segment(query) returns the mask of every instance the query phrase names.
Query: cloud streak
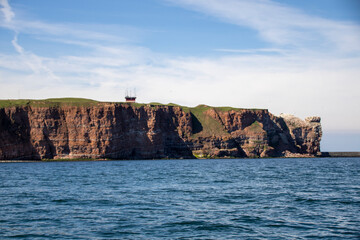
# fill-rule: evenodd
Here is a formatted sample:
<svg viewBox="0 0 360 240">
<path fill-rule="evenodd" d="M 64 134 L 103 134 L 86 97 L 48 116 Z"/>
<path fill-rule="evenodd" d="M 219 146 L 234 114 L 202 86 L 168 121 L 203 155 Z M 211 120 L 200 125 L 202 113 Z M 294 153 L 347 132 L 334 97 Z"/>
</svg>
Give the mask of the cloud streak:
<svg viewBox="0 0 360 240">
<path fill-rule="evenodd" d="M 15 15 L 10 6 L 7 0 L 0 0 L 0 4 L 2 8 L 1 7 L 1 11 L 3 15 L 3 17 L 5 22 L 10 23 L 15 16 Z"/>
<path fill-rule="evenodd" d="M 12 10 L 7 0 L 0 0 L 0 4 L 2 7 L 2 12 L 4 16 L 5 22 L 9 25 L 4 26 L 14 31 L 14 37 L 11 43 L 16 51 L 20 56 L 18 63 L 23 64 L 27 66 L 32 70 L 33 74 L 39 76 L 44 77 L 49 80 L 54 80 L 59 82 L 60 78 L 54 74 L 52 70 L 43 64 L 42 58 L 30 52 L 26 52 L 22 46 L 18 42 L 18 38 L 19 32 L 18 23 L 14 23 L 13 18 L 15 18 L 15 14 Z M 26 71 L 26 68 L 21 69 Z"/>
<path fill-rule="evenodd" d="M 360 51 L 360 27 L 354 23 L 334 21 L 318 17 L 308 15 L 302 11 L 268 0 L 167 0 L 176 5 L 213 16 L 232 24 L 248 27 L 257 30 L 261 37 L 267 41 L 280 46 L 287 46 L 309 48 L 324 46 L 327 49 L 329 44 L 338 49 L 344 51 Z"/>
</svg>

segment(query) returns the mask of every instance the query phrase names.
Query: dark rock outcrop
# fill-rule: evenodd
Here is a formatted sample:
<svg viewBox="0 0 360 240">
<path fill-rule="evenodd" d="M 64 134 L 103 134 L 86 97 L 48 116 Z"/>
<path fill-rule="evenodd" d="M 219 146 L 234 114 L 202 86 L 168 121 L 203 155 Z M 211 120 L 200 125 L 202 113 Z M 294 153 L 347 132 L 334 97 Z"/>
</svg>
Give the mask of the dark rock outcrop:
<svg viewBox="0 0 360 240">
<path fill-rule="evenodd" d="M 321 127 L 319 117 L 310 117 L 303 121 L 291 115 L 274 116 L 266 110 L 234 109 L 215 108 L 206 106 L 194 108 L 183 108 L 178 106 L 156 105 L 136 105 L 116 103 L 100 103 L 90 106 L 30 106 L 8 107 L 0 109 L 0 159 L 35 159 L 84 158 L 139 159 L 170 158 L 215 157 L 267 157 L 290 156 L 310 156 L 315 155 L 320 151 Z"/>
</svg>

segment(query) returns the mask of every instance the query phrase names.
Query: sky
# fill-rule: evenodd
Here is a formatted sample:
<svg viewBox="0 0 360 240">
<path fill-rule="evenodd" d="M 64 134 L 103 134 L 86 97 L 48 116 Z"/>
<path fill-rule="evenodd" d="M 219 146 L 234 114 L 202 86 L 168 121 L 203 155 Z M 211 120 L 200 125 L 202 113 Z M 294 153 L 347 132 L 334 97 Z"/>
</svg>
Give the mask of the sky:
<svg viewBox="0 0 360 240">
<path fill-rule="evenodd" d="M 125 89 L 136 89 L 137 101 L 145 103 L 151 102 L 172 103 L 189 106 L 204 104 L 212 106 L 229 106 L 243 108 L 267 108 L 272 114 L 289 113 L 301 118 L 318 115 L 322 118 L 323 136 L 321 151 L 360 151 L 360 1 L 356 0 L 195 0 L 65 0 L 58 1 L 34 0 L 0 0 L 0 99 L 39 99 L 59 97 L 81 97 L 104 101 L 124 101 Z"/>
</svg>

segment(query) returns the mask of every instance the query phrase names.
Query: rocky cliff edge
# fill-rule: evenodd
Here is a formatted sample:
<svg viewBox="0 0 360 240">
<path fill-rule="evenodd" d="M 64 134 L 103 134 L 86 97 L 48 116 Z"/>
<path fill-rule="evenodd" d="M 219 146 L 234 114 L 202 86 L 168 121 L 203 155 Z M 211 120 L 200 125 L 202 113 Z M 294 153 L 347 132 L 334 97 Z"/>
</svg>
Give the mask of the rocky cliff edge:
<svg viewBox="0 0 360 240">
<path fill-rule="evenodd" d="M 320 142 L 322 134 L 320 121 L 320 117 L 310 117 L 303 120 L 291 115 L 274 116 L 265 109 L 241 109 L 226 107 L 213 107 L 202 105 L 193 108 L 183 107 L 172 104 L 168 105 L 152 104 L 105 103 L 103 102 L 54 99 L 51 100 L 14 102 L 1 100 L 0 105 L 0 159 L 5 160 L 85 158 L 136 159 L 180 158 L 251 157 L 288 157 L 315 156 L 320 150 Z"/>
</svg>

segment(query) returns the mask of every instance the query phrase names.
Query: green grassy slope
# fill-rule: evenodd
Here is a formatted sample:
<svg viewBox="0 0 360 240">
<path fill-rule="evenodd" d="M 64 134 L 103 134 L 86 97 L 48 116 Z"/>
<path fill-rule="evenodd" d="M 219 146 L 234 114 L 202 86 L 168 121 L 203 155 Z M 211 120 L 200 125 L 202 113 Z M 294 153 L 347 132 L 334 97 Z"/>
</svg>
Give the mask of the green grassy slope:
<svg viewBox="0 0 360 240">
<path fill-rule="evenodd" d="M 0 100 L 0 108 L 19 106 L 42 106 L 46 107 L 46 106 L 69 105 L 77 106 L 88 105 L 92 105 L 100 103 L 106 103 L 90 99 L 82 98 L 50 98 L 48 99 L 35 100 L 29 99 L 12 99 Z M 164 104 L 156 102 L 146 103 L 133 103 L 117 102 L 113 102 L 116 103 L 129 104 L 136 107 L 147 106 L 149 105 L 153 107 L 158 106 L 174 106 L 181 107 L 185 112 L 193 111 L 197 112 L 211 108 L 213 108 L 219 111 L 228 111 L 232 110 L 237 111 L 242 110 L 245 108 L 222 107 L 213 107 L 204 105 L 200 105 L 193 107 L 182 106 L 174 103 Z M 249 109 L 252 110 L 263 110 L 261 109 Z"/>
<path fill-rule="evenodd" d="M 193 108 L 189 108 L 190 113 L 192 114 L 193 124 L 194 133 L 193 137 L 203 137 L 216 135 L 214 136 L 228 136 L 229 134 L 221 123 L 217 121 L 213 118 L 204 113 L 214 107 L 212 107 L 204 105 L 200 105 L 198 106 Z"/>
</svg>

